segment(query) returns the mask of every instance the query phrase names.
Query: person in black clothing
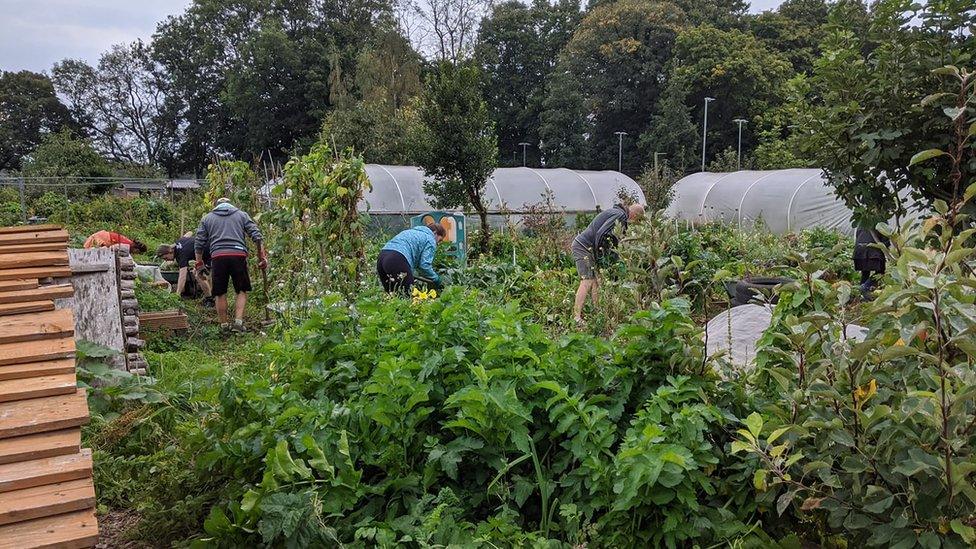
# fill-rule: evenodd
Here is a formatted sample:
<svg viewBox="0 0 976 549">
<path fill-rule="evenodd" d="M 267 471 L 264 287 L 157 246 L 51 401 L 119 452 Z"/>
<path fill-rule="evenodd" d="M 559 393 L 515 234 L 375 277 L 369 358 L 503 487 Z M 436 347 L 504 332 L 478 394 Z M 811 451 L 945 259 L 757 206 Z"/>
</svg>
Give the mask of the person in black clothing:
<svg viewBox="0 0 976 549">
<path fill-rule="evenodd" d="M 206 275 L 208 269 L 203 269 L 199 273 L 190 268 L 191 262 L 195 260 L 195 254 L 193 233 L 188 233 L 171 245 L 164 244 L 158 247 L 156 256 L 168 261 L 175 261 L 179 269 L 179 275 L 175 292 L 182 297 L 191 297 L 196 295 L 197 288 L 206 300 L 211 299 L 211 289 L 209 281 Z M 204 254 L 204 264 L 209 266 L 210 262 L 209 251 Z"/>
<path fill-rule="evenodd" d="M 875 244 L 889 245 L 891 241 L 873 229 L 856 228 L 855 237 L 855 246 L 853 254 L 854 268 L 861 273 L 860 287 L 863 296 L 868 297 L 878 284 L 878 275 L 884 274 L 886 267 L 886 260 L 884 251 L 876 247 Z"/>
</svg>

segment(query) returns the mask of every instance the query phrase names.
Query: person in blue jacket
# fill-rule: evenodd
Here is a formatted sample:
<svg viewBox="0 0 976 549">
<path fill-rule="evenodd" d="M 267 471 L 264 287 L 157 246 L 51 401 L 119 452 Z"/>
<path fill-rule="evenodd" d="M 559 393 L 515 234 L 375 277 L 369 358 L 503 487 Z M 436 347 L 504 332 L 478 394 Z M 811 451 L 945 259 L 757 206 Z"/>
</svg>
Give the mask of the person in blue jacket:
<svg viewBox="0 0 976 549">
<path fill-rule="evenodd" d="M 440 225 L 432 223 L 425 226 L 415 227 L 402 231 L 386 243 L 380 252 L 377 262 L 377 274 L 386 293 L 400 292 L 409 294 L 414 281 L 414 272 L 439 284 L 440 278 L 432 267 L 437 246 L 446 236 L 446 230 Z"/>
</svg>

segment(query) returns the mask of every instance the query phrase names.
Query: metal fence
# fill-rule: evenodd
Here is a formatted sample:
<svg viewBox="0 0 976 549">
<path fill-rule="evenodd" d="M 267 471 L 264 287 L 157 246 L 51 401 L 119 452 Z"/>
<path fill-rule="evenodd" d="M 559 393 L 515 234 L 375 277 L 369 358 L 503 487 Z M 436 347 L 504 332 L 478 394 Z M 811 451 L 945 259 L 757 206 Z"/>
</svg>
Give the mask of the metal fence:
<svg viewBox="0 0 976 549">
<path fill-rule="evenodd" d="M 201 192 L 206 180 L 193 179 L 98 177 L 27 177 L 5 176 L 0 178 L 0 206 L 5 214 L 10 214 L 12 206 L 11 199 L 18 203 L 20 221 L 29 223 L 38 220 L 31 216 L 30 205 L 47 193 L 53 193 L 64 196 L 68 202 L 87 200 L 96 195 L 113 193 L 122 196 L 146 195 L 167 198 L 174 200 L 189 193 Z"/>
</svg>

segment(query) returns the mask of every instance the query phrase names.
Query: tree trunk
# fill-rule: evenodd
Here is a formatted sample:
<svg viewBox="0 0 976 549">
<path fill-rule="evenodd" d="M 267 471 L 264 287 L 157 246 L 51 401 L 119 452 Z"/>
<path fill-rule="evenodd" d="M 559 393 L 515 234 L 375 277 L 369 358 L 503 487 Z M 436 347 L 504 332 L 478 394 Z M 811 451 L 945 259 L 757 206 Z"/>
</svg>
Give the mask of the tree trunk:
<svg viewBox="0 0 976 549">
<path fill-rule="evenodd" d="M 482 251 L 482 253 L 487 254 L 489 250 L 490 240 L 490 228 L 488 222 L 488 214 L 486 208 L 485 208 L 479 204 L 478 213 L 481 223 L 480 244 Z"/>
</svg>

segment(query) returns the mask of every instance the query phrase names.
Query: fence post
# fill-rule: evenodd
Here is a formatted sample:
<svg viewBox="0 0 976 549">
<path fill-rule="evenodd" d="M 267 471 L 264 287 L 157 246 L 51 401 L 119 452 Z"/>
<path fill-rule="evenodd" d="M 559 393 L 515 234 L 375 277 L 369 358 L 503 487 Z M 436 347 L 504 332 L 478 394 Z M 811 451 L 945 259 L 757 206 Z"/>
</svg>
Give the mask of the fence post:
<svg viewBox="0 0 976 549">
<path fill-rule="evenodd" d="M 24 222 L 27 223 L 28 219 L 27 211 L 26 207 L 25 190 L 25 181 L 22 176 L 19 180 L 19 190 L 20 200 L 22 215 Z"/>
</svg>

